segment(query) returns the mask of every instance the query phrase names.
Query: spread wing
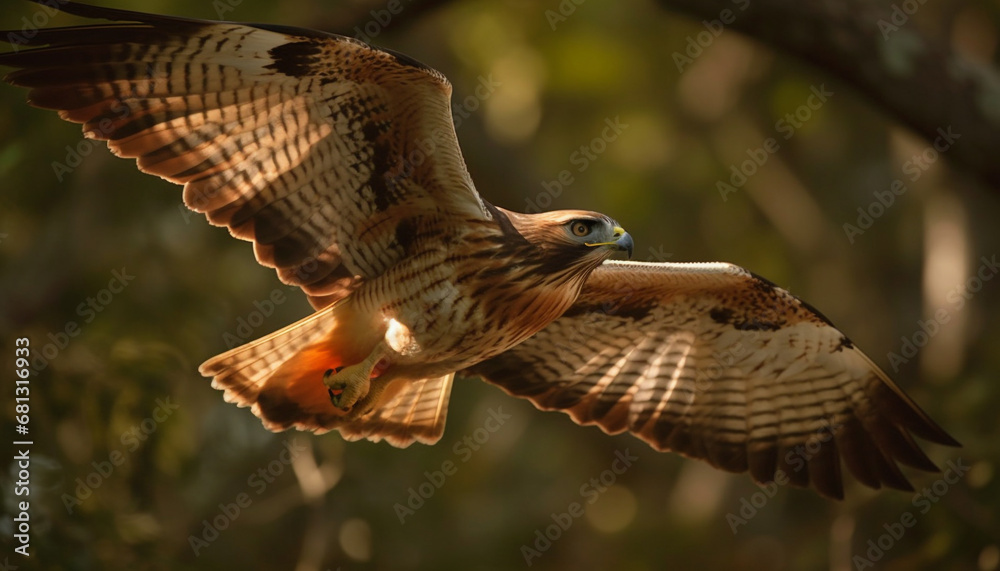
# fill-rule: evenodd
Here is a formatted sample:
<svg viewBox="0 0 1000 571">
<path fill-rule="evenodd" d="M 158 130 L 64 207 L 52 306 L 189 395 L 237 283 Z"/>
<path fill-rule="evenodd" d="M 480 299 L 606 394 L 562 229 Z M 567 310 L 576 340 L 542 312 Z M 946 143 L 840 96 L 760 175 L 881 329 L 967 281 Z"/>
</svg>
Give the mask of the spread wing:
<svg viewBox="0 0 1000 571">
<path fill-rule="evenodd" d="M 785 291 L 739 267 L 728 264 L 657 264 L 606 262 L 590 276 L 574 306 L 545 329 L 523 343 L 466 371 L 500 386 L 510 394 L 528 398 L 540 409 L 565 411 L 579 424 L 596 424 L 610 434 L 628 430 L 657 449 L 703 459 L 715 466 L 733 472 L 749 471 L 758 482 L 787 480 L 802 487 L 811 483 L 826 497 L 843 496 L 840 457 L 858 480 L 874 488 L 912 489 L 895 461 L 932 472 L 937 469 L 916 444 L 910 434 L 942 444 L 958 445 L 836 328 L 812 308 Z"/>
<path fill-rule="evenodd" d="M 107 24 L 39 30 L 29 37 L 16 31 L 0 33 L 16 50 L 0 55 L 0 65 L 21 68 L 6 76 L 7 82 L 29 88 L 32 105 L 59 111 L 61 118 L 82 124 L 86 137 L 105 140 L 116 155 L 137 159 L 139 169 L 184 186 L 184 203 L 241 239 L 251 240 L 259 263 L 276 269 L 284 283 L 301 286 L 318 308 L 346 295 L 363 279 L 378 276 L 418 246 L 420 236 L 450 232 L 448 221 L 490 218 L 469 177 L 456 138 L 450 110 L 451 86 L 443 75 L 404 56 L 376 49 L 351 38 L 287 27 L 203 21 L 101 8 L 60 0 L 58 9 L 77 15 L 115 21 Z"/>
</svg>

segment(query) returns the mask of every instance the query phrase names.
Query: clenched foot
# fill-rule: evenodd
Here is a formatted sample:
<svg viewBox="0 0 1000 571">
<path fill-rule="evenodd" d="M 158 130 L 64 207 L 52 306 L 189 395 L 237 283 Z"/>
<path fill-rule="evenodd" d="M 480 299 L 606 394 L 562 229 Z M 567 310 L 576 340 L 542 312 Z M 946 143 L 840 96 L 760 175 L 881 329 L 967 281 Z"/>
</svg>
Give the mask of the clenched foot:
<svg viewBox="0 0 1000 571">
<path fill-rule="evenodd" d="M 351 411 L 354 404 L 366 396 L 370 388 L 370 373 L 364 363 L 327 370 L 322 381 L 327 387 L 332 404 L 345 412 Z"/>
<path fill-rule="evenodd" d="M 371 385 L 370 379 L 379 376 L 387 366 L 387 357 L 391 351 L 382 341 L 364 361 L 353 365 L 326 370 L 322 381 L 327 388 L 332 404 L 345 412 L 350 411 L 356 403 L 365 397 L 369 392 Z"/>
</svg>

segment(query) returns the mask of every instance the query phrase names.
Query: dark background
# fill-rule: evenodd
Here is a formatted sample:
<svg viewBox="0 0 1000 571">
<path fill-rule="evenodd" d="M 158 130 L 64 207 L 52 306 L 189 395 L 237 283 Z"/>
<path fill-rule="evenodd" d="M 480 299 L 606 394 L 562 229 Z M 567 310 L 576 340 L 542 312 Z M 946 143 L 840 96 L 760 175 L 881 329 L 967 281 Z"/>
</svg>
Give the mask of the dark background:
<svg viewBox="0 0 1000 571">
<path fill-rule="evenodd" d="M 909 2 L 913 14 L 895 30 L 879 27 L 878 18 L 892 24 L 893 4 L 816 3 L 810 16 L 774 0 L 749 0 L 745 20 L 737 3 L 603 2 L 563 3 L 564 22 L 557 2 L 430 2 L 371 3 L 174 0 L 103 0 L 104 5 L 195 17 L 318 27 L 352 36 L 366 29 L 373 42 L 408 54 L 447 74 L 469 113 L 457 129 L 473 179 L 487 200 L 518 211 L 552 196 L 551 208 L 592 208 L 617 218 L 636 238 L 636 260 L 733 262 L 769 278 L 820 308 L 965 447 L 926 446 L 934 461 L 970 467 L 959 477 L 905 472 L 928 495 L 863 489 L 852 481 L 842 503 L 786 486 L 762 492 L 747 476 L 722 474 L 704 464 L 656 452 L 629 436 L 609 437 L 471 379 L 456 382 L 445 436 L 435 447 L 344 442 L 337 434 L 268 433 L 250 412 L 228 404 L 197 372 L 198 363 L 224 350 L 244 318 L 257 338 L 309 313 L 304 297 L 254 262 L 250 246 L 182 209 L 179 190 L 82 139 L 78 127 L 24 104 L 24 90 L 0 86 L 0 375 L 5 404 L 12 400 L 14 337 L 29 337 L 41 370 L 31 381 L 31 559 L 0 553 L 22 569 L 507 569 L 525 566 L 522 545 L 535 547 L 536 534 L 577 501 L 585 512 L 530 564 L 541 569 L 997 569 L 1000 556 L 997 410 L 1000 405 L 1000 281 L 987 261 L 1000 254 L 995 156 L 1000 89 L 996 74 L 999 11 L 993 2 Z M 396 507 L 448 461 L 457 468 L 401 525 Z M 770 137 L 779 147 L 734 193 L 718 189 Z M 637 458 L 606 492 L 582 487 L 625 452 Z M 575 154 L 616 118 L 627 127 L 592 160 Z M 41 10 L 34 4 L 4 0 L 0 28 L 17 28 Z M 915 160 L 932 143 L 930 124 L 961 136 L 933 161 Z M 4 541 L 11 533 L 16 470 L 12 464 L 2 478 Z M 713 35 L 701 21 L 731 7 L 735 22 Z M 886 209 L 870 205 L 898 179 L 907 186 Z M 100 293 L 122 269 L 133 278 L 119 294 Z M 859 207 L 875 215 L 861 234 L 847 235 L 844 223 L 859 225 Z M 543 188 L 568 169 L 574 181 L 554 194 Z M 494 432 L 481 431 L 492 411 L 511 416 Z M 3 440 L 13 433 L 13 405 L 3 406 Z M 66 146 L 86 155 L 68 172 L 56 172 L 52 163 L 75 164 Z M 500 85 L 482 101 L 476 87 L 489 76 Z M 937 57 L 943 80 L 927 73 L 924 57 Z M 466 438 L 485 440 L 477 451 L 455 446 Z M 226 526 L 214 538 L 204 520 Z M 800 112 L 791 136 L 785 115 Z M 65 14 L 47 25 L 78 22 Z M 80 309 L 92 296 L 101 310 Z M 810 100 L 814 88 L 833 94 Z"/>
</svg>

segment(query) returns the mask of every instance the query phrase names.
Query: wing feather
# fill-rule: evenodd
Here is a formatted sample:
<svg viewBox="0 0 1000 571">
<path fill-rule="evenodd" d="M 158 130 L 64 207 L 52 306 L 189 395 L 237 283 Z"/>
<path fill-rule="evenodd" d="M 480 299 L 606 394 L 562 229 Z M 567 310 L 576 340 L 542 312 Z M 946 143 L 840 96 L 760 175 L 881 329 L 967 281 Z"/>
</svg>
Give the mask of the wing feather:
<svg viewBox="0 0 1000 571">
<path fill-rule="evenodd" d="M 443 435 L 454 372 L 440 377 L 417 380 L 397 381 L 394 386 L 388 388 L 375 409 L 366 416 L 338 427 L 345 440 L 357 440 L 364 438 L 376 442 L 384 439 L 395 447 L 404 448 L 416 441 L 426 444 L 435 444 Z"/>
<path fill-rule="evenodd" d="M 841 457 L 853 476 L 868 486 L 913 489 L 895 462 L 926 470 L 937 470 L 910 434 L 941 444 L 958 445 L 821 314 L 785 291 L 731 264 L 655 264 L 605 262 L 587 281 L 575 305 L 553 323 L 523 343 L 468 370 L 518 396 L 529 398 L 538 408 L 564 410 L 579 424 L 595 424 L 611 434 L 628 430 L 658 450 L 672 450 L 734 472 L 748 471 L 756 481 L 767 482 L 783 477 L 798 487 L 812 485 L 824 496 L 842 498 Z"/>
<path fill-rule="evenodd" d="M 450 107 L 451 86 L 441 74 L 406 57 L 373 48 L 352 38 L 288 27 L 195 20 L 60 2 L 58 9 L 81 16 L 112 20 L 107 24 L 39 30 L 32 38 L 2 32 L 0 39 L 19 42 L 14 51 L 0 55 L 0 65 L 15 67 L 5 81 L 30 89 L 29 100 L 35 106 L 58 110 L 62 119 L 83 124 L 85 136 L 106 141 L 116 155 L 137 159 L 139 169 L 184 186 L 184 203 L 241 239 L 253 241 L 258 262 L 276 269 L 283 282 L 302 287 L 317 307 L 331 303 L 353 290 L 360 281 L 380 275 L 420 245 L 398 239 L 397 230 L 402 224 L 418 225 L 421 218 L 432 217 L 438 239 L 460 231 L 460 220 L 491 218 L 468 175 L 455 134 Z"/>
</svg>

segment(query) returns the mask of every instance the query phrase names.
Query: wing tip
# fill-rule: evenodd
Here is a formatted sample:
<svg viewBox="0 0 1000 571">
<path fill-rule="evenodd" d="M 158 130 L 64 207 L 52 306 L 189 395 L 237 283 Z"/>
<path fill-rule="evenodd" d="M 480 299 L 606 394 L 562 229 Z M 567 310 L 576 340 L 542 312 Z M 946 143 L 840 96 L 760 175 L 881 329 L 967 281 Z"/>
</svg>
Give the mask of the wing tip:
<svg viewBox="0 0 1000 571">
<path fill-rule="evenodd" d="M 949 434 L 935 422 L 930 421 L 930 424 L 922 431 L 912 430 L 915 435 L 923 439 L 936 444 L 957 448 L 962 448 L 963 444 Z"/>
</svg>

